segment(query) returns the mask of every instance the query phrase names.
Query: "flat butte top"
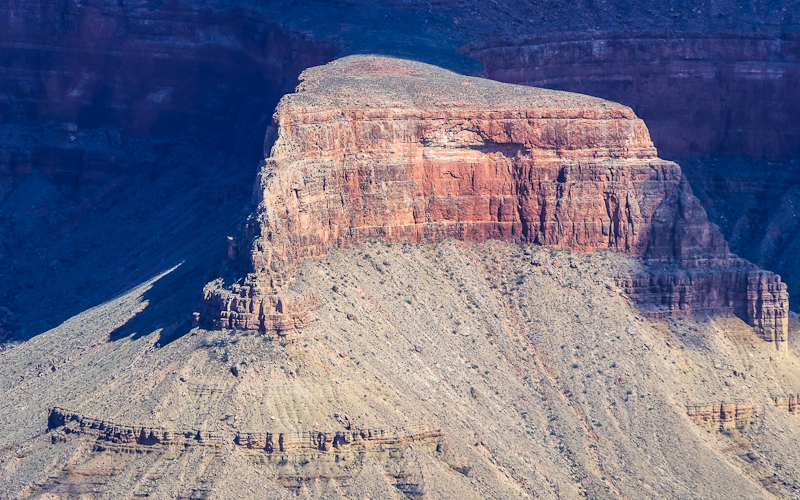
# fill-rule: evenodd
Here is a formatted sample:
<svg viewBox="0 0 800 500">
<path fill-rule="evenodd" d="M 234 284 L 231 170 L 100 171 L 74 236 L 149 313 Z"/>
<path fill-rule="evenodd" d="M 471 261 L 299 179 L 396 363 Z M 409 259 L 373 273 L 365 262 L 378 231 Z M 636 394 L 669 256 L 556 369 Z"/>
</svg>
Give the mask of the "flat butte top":
<svg viewBox="0 0 800 500">
<path fill-rule="evenodd" d="M 560 110 L 567 115 L 598 119 L 636 119 L 630 107 L 598 98 L 575 93 L 508 84 L 481 78 L 464 76 L 435 66 L 414 61 L 373 55 L 355 55 L 336 60 L 326 65 L 306 69 L 300 76 L 301 83 L 295 93 L 284 97 L 278 109 L 279 114 L 290 106 L 296 114 L 298 106 L 311 113 L 330 110 L 409 109 L 438 111 L 458 109 L 484 111 L 529 110 Z"/>
</svg>

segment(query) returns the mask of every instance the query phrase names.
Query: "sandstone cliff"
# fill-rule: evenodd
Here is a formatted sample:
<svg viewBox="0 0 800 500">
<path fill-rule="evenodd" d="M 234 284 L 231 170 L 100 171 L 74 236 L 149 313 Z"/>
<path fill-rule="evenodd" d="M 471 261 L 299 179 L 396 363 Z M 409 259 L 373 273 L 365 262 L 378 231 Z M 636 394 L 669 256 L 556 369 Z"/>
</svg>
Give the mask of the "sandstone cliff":
<svg viewBox="0 0 800 500">
<path fill-rule="evenodd" d="M 353 56 L 303 72 L 297 92 L 286 96 L 278 106 L 265 143 L 266 159 L 256 182 L 254 195 L 258 208 L 243 227 L 242 237 L 230 241 L 228 258 L 248 273 L 246 279 L 227 289 L 216 283 L 205 288 L 204 307 L 217 327 L 286 331 L 303 325 L 308 297 L 286 296 L 286 287 L 301 259 L 325 255 L 330 249 L 374 239 L 390 242 L 432 242 L 452 238 L 482 241 L 490 238 L 530 242 L 581 251 L 611 250 L 645 258 L 664 267 L 658 280 L 672 280 L 677 267 L 693 277 L 680 283 L 684 294 L 702 296 L 699 300 L 669 300 L 675 286 L 635 281 L 627 288 L 637 301 L 665 306 L 667 311 L 687 312 L 695 302 L 701 309 L 738 314 L 770 340 L 786 340 L 787 288 L 771 273 L 752 274 L 756 269 L 729 252 L 726 242 L 698 202 L 676 164 L 658 158 L 644 123 L 627 107 L 588 96 L 510 85 L 462 76 L 422 63 L 370 56 Z M 730 277 L 716 276 L 724 269 Z"/>
</svg>

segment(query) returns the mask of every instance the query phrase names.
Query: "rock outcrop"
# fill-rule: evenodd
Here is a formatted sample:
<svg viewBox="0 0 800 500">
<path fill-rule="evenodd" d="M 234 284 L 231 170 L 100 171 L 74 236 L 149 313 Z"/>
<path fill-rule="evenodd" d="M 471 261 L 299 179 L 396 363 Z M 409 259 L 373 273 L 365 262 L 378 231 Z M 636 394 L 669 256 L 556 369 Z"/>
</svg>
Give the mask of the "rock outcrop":
<svg viewBox="0 0 800 500">
<path fill-rule="evenodd" d="M 789 412 L 793 414 L 800 414 L 800 394 L 791 394 L 787 395 L 779 396 L 774 397 L 775 405 L 778 409 L 781 409 Z"/>
<path fill-rule="evenodd" d="M 278 107 L 265 144 L 266 159 L 257 178 L 254 195 L 258 208 L 243 227 L 241 238 L 230 241 L 228 260 L 249 274 L 229 289 L 212 285 L 204 291 L 204 310 L 218 328 L 281 329 L 306 322 L 294 315 L 278 322 L 272 318 L 282 303 L 282 314 L 297 315 L 296 299 L 282 298 L 300 260 L 322 256 L 329 250 L 372 239 L 390 242 L 432 242 L 450 238 L 480 241 L 493 238 L 555 246 L 583 252 L 611 250 L 645 258 L 664 267 L 670 276 L 680 268 L 691 275 L 687 296 L 703 295 L 699 300 L 672 300 L 675 286 L 686 285 L 633 280 L 627 288 L 638 302 L 659 304 L 682 313 L 693 306 L 741 315 L 768 338 L 785 339 L 787 305 L 785 287 L 775 275 L 759 273 L 732 254 L 717 228 L 710 223 L 677 164 L 658 158 L 644 123 L 626 106 L 582 95 L 503 84 L 483 79 L 464 77 L 426 64 L 373 56 L 353 56 L 303 72 L 297 92 L 284 97 Z M 720 275 L 720 270 L 731 270 L 730 278 Z"/>
<path fill-rule="evenodd" d="M 738 402 L 723 402 L 714 404 L 687 406 L 687 413 L 690 419 L 698 425 L 708 430 L 728 432 L 735 430 L 744 431 L 748 431 L 755 422 L 758 411 L 756 407 L 746 402 L 736 401 Z"/>
<path fill-rule="evenodd" d="M 51 434 L 51 440 L 56 441 L 67 439 L 71 436 L 89 437 L 96 440 L 94 447 L 96 451 L 110 451 L 124 453 L 143 453 L 156 449 L 167 448 L 182 449 L 190 447 L 217 447 L 235 445 L 251 454 L 263 454 L 287 457 L 308 456 L 323 458 L 327 455 L 340 455 L 358 453 L 380 453 L 401 452 L 404 443 L 414 442 L 433 451 L 440 449 L 443 436 L 442 432 L 422 427 L 411 429 L 353 429 L 345 431 L 330 431 L 318 430 L 299 432 L 237 432 L 211 431 L 199 429 L 183 429 L 121 424 L 111 421 L 88 417 L 59 407 L 51 409 L 48 419 L 48 430 Z"/>
<path fill-rule="evenodd" d="M 269 293 L 273 290 L 278 290 L 271 281 L 264 294 L 265 287 L 249 284 L 234 284 L 228 289 L 215 282 L 209 283 L 203 290 L 203 312 L 216 318 L 213 326 L 217 328 L 228 328 L 274 332 L 280 336 L 293 338 L 288 334 L 308 326 L 311 321 L 310 314 L 318 305 L 315 294 Z"/>
<path fill-rule="evenodd" d="M 621 280 L 620 284 L 628 295 L 644 310 L 645 315 L 654 318 L 661 318 L 694 312 L 734 315 L 746 320 L 765 341 L 774 342 L 777 350 L 785 352 L 788 348 L 788 294 L 786 284 L 775 274 L 761 270 L 743 260 L 738 260 L 733 267 L 718 269 L 657 271 L 651 274 Z"/>
</svg>

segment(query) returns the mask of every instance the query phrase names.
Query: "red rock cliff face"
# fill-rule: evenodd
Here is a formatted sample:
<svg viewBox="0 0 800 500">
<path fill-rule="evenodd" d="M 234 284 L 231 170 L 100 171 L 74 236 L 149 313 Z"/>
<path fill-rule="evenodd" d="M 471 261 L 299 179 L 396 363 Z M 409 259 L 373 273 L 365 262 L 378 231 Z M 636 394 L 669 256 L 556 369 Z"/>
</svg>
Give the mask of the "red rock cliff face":
<svg viewBox="0 0 800 500">
<path fill-rule="evenodd" d="M 244 262 L 251 274 L 231 291 L 208 286 L 205 301 L 218 327 L 269 328 L 279 321 L 280 309 L 291 310 L 291 300 L 276 308 L 274 296 L 282 293 L 296 266 L 303 258 L 322 256 L 331 249 L 366 240 L 429 242 L 450 238 L 478 241 L 493 238 L 537 243 L 582 251 L 609 249 L 694 270 L 745 265 L 734 256 L 685 183 L 678 165 L 658 158 L 644 123 L 625 106 L 581 95 L 516 86 L 461 76 L 421 63 L 356 55 L 304 72 L 297 93 L 286 96 L 278 106 L 266 145 L 272 153 L 263 166 L 254 190 L 258 209 L 245 226 L 243 239 L 232 243 L 228 257 Z M 729 293 L 747 292 L 746 281 L 718 283 Z M 764 313 L 743 313 L 754 325 L 763 319 Z M 294 319 L 288 322 L 300 326 L 305 320 Z"/>
</svg>

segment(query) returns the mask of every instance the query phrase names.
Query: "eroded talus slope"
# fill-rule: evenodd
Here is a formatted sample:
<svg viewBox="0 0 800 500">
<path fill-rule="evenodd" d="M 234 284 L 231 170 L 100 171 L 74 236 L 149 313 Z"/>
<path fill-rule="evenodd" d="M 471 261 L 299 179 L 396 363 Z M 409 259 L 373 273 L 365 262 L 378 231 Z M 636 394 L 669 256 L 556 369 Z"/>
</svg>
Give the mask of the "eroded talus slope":
<svg viewBox="0 0 800 500">
<path fill-rule="evenodd" d="M 740 319 L 702 316 L 649 320 L 632 308 L 616 278 L 642 271 L 640 260 L 614 252 L 581 254 L 491 240 L 480 244 L 452 240 L 428 245 L 368 243 L 302 262 L 289 290 L 299 295 L 314 290 L 319 298 L 316 319 L 293 344 L 249 331 L 195 330 L 160 348 L 155 345 L 163 331 L 141 330 L 142 335 L 109 340 L 111 330 L 159 304 L 146 302 L 159 279 L 68 321 L 57 328 L 0 353 L 0 489 L 6 496 L 198 498 L 437 498 L 769 498 L 769 491 L 791 499 L 800 488 L 796 440 L 800 419 L 773 399 L 800 392 L 796 337 L 782 359 Z"/>
<path fill-rule="evenodd" d="M 242 238 L 232 240 L 227 257 L 249 275 L 226 290 L 216 283 L 206 288 L 204 312 L 213 318 L 217 327 L 255 328 L 283 333 L 306 325 L 313 296 L 281 295 L 301 259 L 325 255 L 329 250 L 373 239 L 389 242 L 434 242 L 449 238 L 478 241 L 490 238 L 531 242 L 586 252 L 609 249 L 690 271 L 678 276 L 673 268 L 633 280 L 625 286 L 643 304 L 666 308 L 666 312 L 698 310 L 732 313 L 748 320 L 767 339 L 785 348 L 788 299 L 785 286 L 775 274 L 761 271 L 732 255 L 718 229 L 711 225 L 676 164 L 658 158 L 645 125 L 628 107 L 588 96 L 498 83 L 459 75 L 422 63 L 371 56 L 353 56 L 303 72 L 301 86 L 280 102 L 266 140 L 266 160 L 257 179 L 254 195 L 258 208 L 244 226 Z"/>
</svg>

